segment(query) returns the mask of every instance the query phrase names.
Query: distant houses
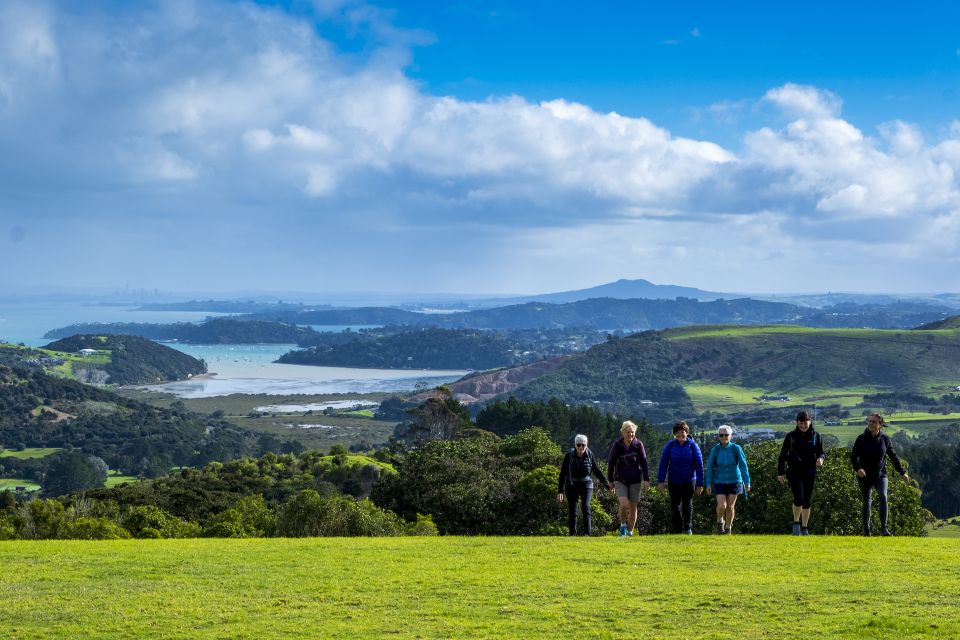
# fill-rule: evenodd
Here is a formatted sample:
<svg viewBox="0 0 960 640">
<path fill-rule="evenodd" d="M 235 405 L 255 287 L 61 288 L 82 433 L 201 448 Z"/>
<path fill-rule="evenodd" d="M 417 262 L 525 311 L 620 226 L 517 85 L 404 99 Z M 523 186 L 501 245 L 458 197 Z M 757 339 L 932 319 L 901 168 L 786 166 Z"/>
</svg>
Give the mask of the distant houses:
<svg viewBox="0 0 960 640">
<path fill-rule="evenodd" d="M 78 354 L 82 356 L 89 356 L 96 355 L 97 351 L 94 349 L 88 348 L 84 348 L 80 350 L 79 349 Z"/>
<path fill-rule="evenodd" d="M 782 395 L 767 395 L 765 394 L 756 399 L 763 401 L 773 401 L 786 402 L 791 400 L 790 396 Z"/>
</svg>

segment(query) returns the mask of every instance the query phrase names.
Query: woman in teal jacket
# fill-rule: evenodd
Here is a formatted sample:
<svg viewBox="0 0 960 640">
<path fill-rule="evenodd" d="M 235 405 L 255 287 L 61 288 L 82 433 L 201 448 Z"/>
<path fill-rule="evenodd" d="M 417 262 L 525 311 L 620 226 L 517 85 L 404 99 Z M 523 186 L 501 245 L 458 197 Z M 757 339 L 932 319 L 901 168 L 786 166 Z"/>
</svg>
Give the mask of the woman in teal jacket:
<svg viewBox="0 0 960 640">
<path fill-rule="evenodd" d="M 748 466 L 743 450 L 740 446 L 731 442 L 732 428 L 727 425 L 720 425 L 718 432 L 719 443 L 711 449 L 705 471 L 706 493 L 716 495 L 717 527 L 719 534 L 731 534 L 733 521 L 735 516 L 735 504 L 739 495 L 750 491 L 751 485 Z"/>
</svg>

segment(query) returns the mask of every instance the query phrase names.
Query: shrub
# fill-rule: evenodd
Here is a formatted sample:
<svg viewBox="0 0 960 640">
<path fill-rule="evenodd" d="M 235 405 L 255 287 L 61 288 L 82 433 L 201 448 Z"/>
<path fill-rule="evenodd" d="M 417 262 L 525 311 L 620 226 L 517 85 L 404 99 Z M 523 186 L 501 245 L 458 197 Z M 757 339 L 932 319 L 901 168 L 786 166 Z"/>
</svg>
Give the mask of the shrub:
<svg viewBox="0 0 960 640">
<path fill-rule="evenodd" d="M 405 523 L 403 531 L 404 535 L 411 536 L 435 536 L 439 535 L 438 529 L 431 515 L 424 515 L 417 513 L 415 522 Z"/>
<path fill-rule="evenodd" d="M 276 530 L 277 522 L 277 516 L 266 504 L 262 495 L 254 495 L 245 497 L 239 501 L 231 508 L 213 517 L 202 534 L 207 537 L 234 538 L 269 537 L 273 535 Z"/>
<path fill-rule="evenodd" d="M 281 509 L 278 521 L 278 534 L 282 536 L 297 537 L 324 536 L 386 536 L 399 535 L 402 531 L 401 522 L 395 513 L 379 508 L 367 499 L 358 501 L 342 496 L 323 497 L 313 490 L 304 490 L 286 502 Z"/>
<path fill-rule="evenodd" d="M 121 525 L 135 538 L 184 538 L 199 537 L 202 531 L 201 527 L 196 523 L 180 519 L 155 506 L 147 505 L 129 508 L 122 518 Z"/>
<path fill-rule="evenodd" d="M 107 540 L 128 539 L 132 537 L 128 531 L 116 523 L 106 518 L 89 518 L 83 517 L 67 523 L 62 527 L 60 538 L 65 539 L 94 540 Z"/>
</svg>

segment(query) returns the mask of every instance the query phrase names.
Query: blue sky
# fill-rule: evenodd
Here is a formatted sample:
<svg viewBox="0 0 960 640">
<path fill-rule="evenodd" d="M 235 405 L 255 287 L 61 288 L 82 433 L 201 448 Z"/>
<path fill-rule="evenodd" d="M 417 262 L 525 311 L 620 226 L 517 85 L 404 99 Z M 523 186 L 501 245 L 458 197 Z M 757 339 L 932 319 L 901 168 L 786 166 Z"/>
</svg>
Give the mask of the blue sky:
<svg viewBox="0 0 960 640">
<path fill-rule="evenodd" d="M 365 2 L 350 0 L 275 2 L 7 2 L 0 4 L 0 246 L 4 263 L 0 285 L 4 290 L 131 287 L 185 292 L 328 291 L 527 293 L 575 289 L 627 277 L 727 291 L 788 292 L 839 291 L 912 292 L 955 291 L 960 246 L 960 9 L 949 3 L 810 3 L 801 9 L 779 3 L 512 2 Z"/>
</svg>

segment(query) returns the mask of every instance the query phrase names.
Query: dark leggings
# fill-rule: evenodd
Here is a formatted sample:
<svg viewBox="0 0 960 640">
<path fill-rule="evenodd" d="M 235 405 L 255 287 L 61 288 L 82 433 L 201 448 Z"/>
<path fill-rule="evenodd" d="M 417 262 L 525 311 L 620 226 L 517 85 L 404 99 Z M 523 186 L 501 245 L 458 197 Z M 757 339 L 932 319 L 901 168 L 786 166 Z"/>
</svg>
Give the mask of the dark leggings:
<svg viewBox="0 0 960 640">
<path fill-rule="evenodd" d="M 871 490 L 876 489 L 879 506 L 879 512 L 882 529 L 887 529 L 888 511 L 888 477 L 882 477 L 873 480 L 862 478 L 858 478 L 859 483 L 862 495 L 862 519 L 864 532 L 870 532 L 871 511 L 872 503 Z"/>
<path fill-rule="evenodd" d="M 577 509 L 577 502 L 581 501 L 581 510 L 583 517 L 583 534 L 588 536 L 592 534 L 592 517 L 590 504 L 593 491 L 592 485 L 584 482 L 573 482 L 566 487 L 565 494 L 567 499 L 568 513 L 568 520 L 569 534 L 572 536 L 576 535 Z"/>
<path fill-rule="evenodd" d="M 692 528 L 692 523 L 694 485 L 692 482 L 688 483 L 674 483 L 670 482 L 668 486 L 671 508 L 672 523 L 673 533 L 681 533 Z"/>
<path fill-rule="evenodd" d="M 787 479 L 793 494 L 793 505 L 806 509 L 810 509 L 813 490 L 816 476 L 815 473 L 804 473 L 800 474 L 788 474 Z"/>
</svg>

